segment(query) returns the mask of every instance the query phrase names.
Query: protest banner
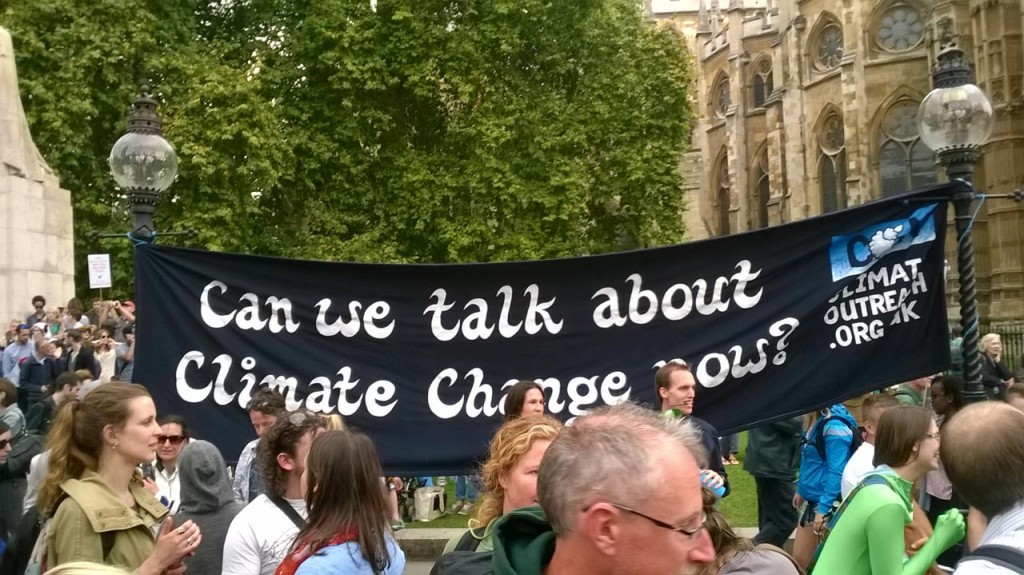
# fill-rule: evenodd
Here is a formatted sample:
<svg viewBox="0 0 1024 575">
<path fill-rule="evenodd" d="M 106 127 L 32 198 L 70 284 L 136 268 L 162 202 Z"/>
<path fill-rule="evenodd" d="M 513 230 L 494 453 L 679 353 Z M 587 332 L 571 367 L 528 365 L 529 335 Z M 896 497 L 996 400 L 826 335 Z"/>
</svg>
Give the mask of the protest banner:
<svg viewBox="0 0 1024 575">
<path fill-rule="evenodd" d="M 135 380 L 151 388 L 161 414 L 182 413 L 198 436 L 217 443 L 230 460 L 254 435 L 244 408 L 256 386 L 273 385 L 285 395 L 289 407 L 340 414 L 375 440 L 389 473 L 456 474 L 485 454 L 489 437 L 502 418 L 504 390 L 520 379 L 537 380 L 546 390 L 546 410 L 563 420 L 600 405 L 628 400 L 655 404 L 653 374 L 666 360 L 685 359 L 698 381 L 696 412 L 724 434 L 825 406 L 865 392 L 943 370 L 950 364 L 943 280 L 946 203 L 935 199 L 949 192 L 943 185 L 895 198 L 876 201 L 836 213 L 751 232 L 674 246 L 560 260 L 486 264 L 398 265 L 302 261 L 144 245 L 135 249 L 139 323 Z"/>
</svg>

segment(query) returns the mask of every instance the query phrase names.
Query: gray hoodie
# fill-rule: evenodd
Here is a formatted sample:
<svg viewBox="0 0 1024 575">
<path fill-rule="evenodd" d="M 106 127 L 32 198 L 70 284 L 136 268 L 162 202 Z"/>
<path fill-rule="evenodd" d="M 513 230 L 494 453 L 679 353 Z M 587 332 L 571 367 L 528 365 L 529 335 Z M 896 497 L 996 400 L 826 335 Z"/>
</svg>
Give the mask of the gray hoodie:
<svg viewBox="0 0 1024 575">
<path fill-rule="evenodd" d="M 244 507 L 235 501 L 227 474 L 225 461 L 216 446 L 206 441 L 193 440 L 182 450 L 178 464 L 180 479 L 180 508 L 174 519 L 175 525 L 181 525 L 190 519 L 200 526 L 202 541 L 194 556 L 185 560 L 188 575 L 218 575 L 221 571 L 223 549 L 226 535 L 233 518 Z"/>
</svg>

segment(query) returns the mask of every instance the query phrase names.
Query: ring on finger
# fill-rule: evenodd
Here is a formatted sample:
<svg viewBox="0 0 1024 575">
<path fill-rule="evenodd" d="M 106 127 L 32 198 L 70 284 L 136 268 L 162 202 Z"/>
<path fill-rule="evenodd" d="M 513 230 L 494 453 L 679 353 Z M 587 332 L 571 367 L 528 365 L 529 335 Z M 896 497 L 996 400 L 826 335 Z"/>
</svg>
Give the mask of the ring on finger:
<svg viewBox="0 0 1024 575">
<path fill-rule="evenodd" d="M 186 542 L 187 546 L 192 546 L 193 542 L 193 539 L 189 538 L 185 540 L 187 541 Z"/>
<path fill-rule="evenodd" d="M 177 530 L 179 534 L 183 534 L 185 533 L 185 529 L 184 526 L 182 526 L 177 529 Z"/>
</svg>

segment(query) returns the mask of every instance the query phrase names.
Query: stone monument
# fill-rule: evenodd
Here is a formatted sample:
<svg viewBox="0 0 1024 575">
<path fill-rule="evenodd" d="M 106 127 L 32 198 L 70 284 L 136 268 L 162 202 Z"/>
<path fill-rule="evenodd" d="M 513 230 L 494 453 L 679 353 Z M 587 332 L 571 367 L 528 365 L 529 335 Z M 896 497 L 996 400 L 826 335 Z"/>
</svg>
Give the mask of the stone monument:
<svg viewBox="0 0 1024 575">
<path fill-rule="evenodd" d="M 32 139 L 20 97 L 12 40 L 7 30 L 0 26 L 0 324 L 5 332 L 10 321 L 15 318 L 23 319 L 32 311 L 31 298 L 37 294 L 46 297 L 47 305 L 63 306 L 75 293 L 74 268 L 73 221 L 70 192 L 61 188 L 57 177 L 42 157 Z"/>
</svg>

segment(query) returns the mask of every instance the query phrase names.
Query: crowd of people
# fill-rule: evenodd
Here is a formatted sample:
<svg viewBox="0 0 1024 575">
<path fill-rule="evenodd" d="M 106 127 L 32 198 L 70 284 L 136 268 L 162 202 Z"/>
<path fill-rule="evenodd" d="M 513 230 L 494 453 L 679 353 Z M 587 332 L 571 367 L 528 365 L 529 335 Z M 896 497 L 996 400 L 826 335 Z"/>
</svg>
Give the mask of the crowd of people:
<svg viewBox="0 0 1024 575">
<path fill-rule="evenodd" d="M 838 403 L 807 416 L 789 418 L 751 429 L 744 466 L 756 483 L 759 532 L 752 540 L 740 537 L 717 506 L 732 490 L 727 471 L 739 455 L 712 425 L 693 414 L 698 385 L 687 363 L 670 362 L 656 372 L 652 386 L 656 409 L 627 403 L 595 409 L 566 425 L 545 414 L 544 388 L 528 379 L 508 386 L 502 409 L 505 419 L 491 437 L 486 461 L 459 480 L 461 500 L 452 509 L 468 516 L 467 530 L 452 538 L 432 570 L 439 575 L 712 574 L 793 574 L 918 575 L 953 571 L 960 575 L 1024 573 L 1024 387 L 1003 371 L 1000 343 L 983 337 L 989 402 L 965 407 L 963 379 L 949 374 L 915 380 L 862 397 L 854 410 Z M 145 386 L 132 383 L 134 305 L 97 301 L 89 314 L 73 299 L 62 313 L 37 296 L 32 302 L 36 312 L 11 327 L 3 354 L 4 378 L 0 378 L 0 539 L 6 544 L 0 574 L 133 572 L 142 575 L 220 574 L 241 575 L 402 574 L 406 559 L 395 532 L 403 526 L 398 501 L 403 479 L 385 476 L 372 439 L 333 416 L 288 409 L 281 394 L 267 386 L 255 389 L 246 408 L 256 436 L 229 467 L 218 447 L 190 434 L 187 415 L 159 414 Z M 465 492 L 479 486 L 475 503 Z"/>
</svg>

